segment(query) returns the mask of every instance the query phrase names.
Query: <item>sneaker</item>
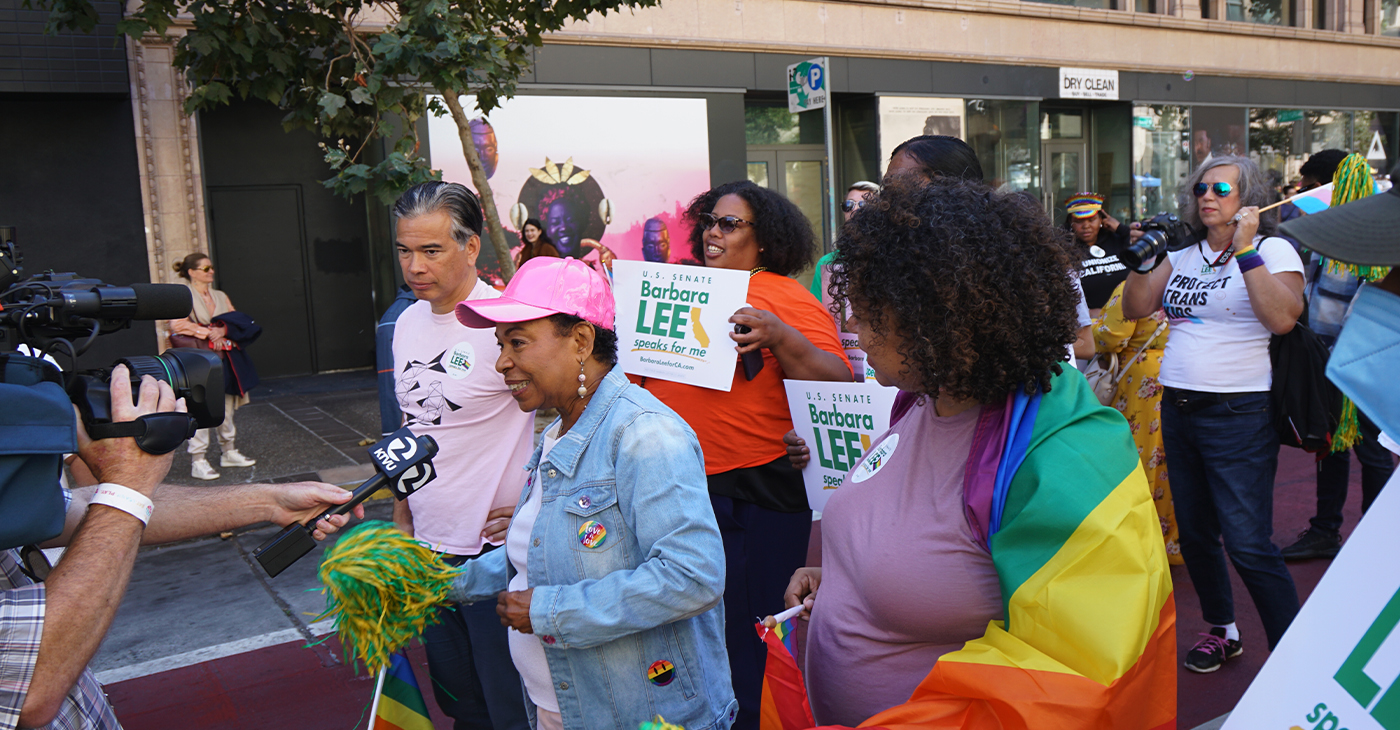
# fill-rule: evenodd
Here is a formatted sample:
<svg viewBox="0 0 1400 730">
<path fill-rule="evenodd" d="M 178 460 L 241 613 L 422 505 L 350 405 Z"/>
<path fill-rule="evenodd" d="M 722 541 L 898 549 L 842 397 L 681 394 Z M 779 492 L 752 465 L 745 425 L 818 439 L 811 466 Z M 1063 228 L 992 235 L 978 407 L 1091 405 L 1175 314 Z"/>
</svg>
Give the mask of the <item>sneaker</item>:
<svg viewBox="0 0 1400 730">
<path fill-rule="evenodd" d="M 203 458 L 200 458 L 192 461 L 191 473 L 193 478 L 203 480 L 215 480 L 220 478 L 220 474 L 216 472 L 207 460 Z"/>
<path fill-rule="evenodd" d="M 1243 651 L 1241 642 L 1237 640 L 1226 640 L 1225 629 L 1221 627 L 1212 627 L 1209 633 L 1199 634 L 1204 638 L 1188 652 L 1184 665 L 1188 670 L 1198 673 L 1209 673 L 1217 671 L 1227 660 L 1239 656 Z"/>
<path fill-rule="evenodd" d="M 1340 535 L 1330 534 L 1312 528 L 1308 528 L 1300 533 L 1298 539 L 1292 544 L 1281 550 L 1282 557 L 1286 560 L 1330 559 L 1338 554 L 1342 541 Z"/>
<path fill-rule="evenodd" d="M 256 464 L 256 460 L 247 457 L 243 455 L 235 448 L 230 448 L 223 451 L 221 455 L 220 462 L 221 467 L 250 467 Z"/>
</svg>

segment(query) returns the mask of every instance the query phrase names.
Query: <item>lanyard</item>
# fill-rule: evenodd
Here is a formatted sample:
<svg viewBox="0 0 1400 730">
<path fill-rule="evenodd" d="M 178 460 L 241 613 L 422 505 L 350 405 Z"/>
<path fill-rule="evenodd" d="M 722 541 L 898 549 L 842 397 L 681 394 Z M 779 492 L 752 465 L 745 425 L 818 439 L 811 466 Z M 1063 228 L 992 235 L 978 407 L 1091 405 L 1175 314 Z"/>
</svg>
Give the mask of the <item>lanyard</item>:
<svg viewBox="0 0 1400 730">
<path fill-rule="evenodd" d="M 1203 246 L 1202 242 L 1198 242 L 1198 250 L 1206 264 L 1212 268 L 1220 267 L 1228 263 L 1234 252 L 1232 246 L 1226 248 L 1213 262 L 1206 258 L 1203 250 Z"/>
</svg>

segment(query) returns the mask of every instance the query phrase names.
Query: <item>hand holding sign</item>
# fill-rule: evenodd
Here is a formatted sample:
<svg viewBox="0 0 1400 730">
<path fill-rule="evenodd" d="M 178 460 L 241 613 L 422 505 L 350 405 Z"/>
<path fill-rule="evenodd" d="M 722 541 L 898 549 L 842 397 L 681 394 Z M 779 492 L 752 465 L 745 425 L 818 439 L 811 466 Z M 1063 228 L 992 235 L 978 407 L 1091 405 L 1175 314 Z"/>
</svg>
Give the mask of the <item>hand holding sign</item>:
<svg viewBox="0 0 1400 730">
<path fill-rule="evenodd" d="M 616 260 L 614 267 L 613 291 L 616 303 L 616 326 L 619 344 L 619 359 L 623 372 L 727 391 L 734 381 L 737 348 L 734 339 L 722 337 L 729 316 L 743 307 L 748 288 L 748 272 L 625 260 Z"/>
<path fill-rule="evenodd" d="M 794 432 L 784 438 L 790 461 L 795 464 L 804 457 L 809 461 L 802 470 L 810 507 L 821 512 L 832 492 L 842 485 L 847 473 L 861 461 L 881 435 L 888 431 L 890 415 L 897 389 L 861 383 L 844 383 L 786 380 L 785 384 Z"/>
</svg>

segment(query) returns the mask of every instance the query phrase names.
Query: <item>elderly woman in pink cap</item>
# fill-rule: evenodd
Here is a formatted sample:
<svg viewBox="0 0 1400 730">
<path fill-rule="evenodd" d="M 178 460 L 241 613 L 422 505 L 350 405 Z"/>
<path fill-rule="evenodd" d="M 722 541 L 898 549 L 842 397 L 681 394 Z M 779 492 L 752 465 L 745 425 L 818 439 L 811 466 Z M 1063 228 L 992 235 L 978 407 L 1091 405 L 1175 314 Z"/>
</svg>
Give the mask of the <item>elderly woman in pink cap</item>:
<svg viewBox="0 0 1400 730">
<path fill-rule="evenodd" d="M 449 596 L 454 603 L 496 599 L 502 622 L 508 627 L 512 657 L 526 689 L 528 711 L 536 728 L 633 728 L 657 714 L 690 730 L 728 729 L 736 713 L 725 649 L 721 597 L 724 585 L 723 544 L 710 506 L 702 452 L 692 428 L 650 393 L 630 383 L 618 368 L 613 296 L 606 280 L 579 260 L 566 258 L 534 258 L 521 267 L 500 298 L 465 301 L 456 306 L 457 317 L 466 327 L 494 328 L 501 352 L 496 364 L 523 411 L 556 408 L 560 415 L 547 429 L 526 468 L 529 474 L 506 538 L 506 547 L 467 564 Z"/>
</svg>

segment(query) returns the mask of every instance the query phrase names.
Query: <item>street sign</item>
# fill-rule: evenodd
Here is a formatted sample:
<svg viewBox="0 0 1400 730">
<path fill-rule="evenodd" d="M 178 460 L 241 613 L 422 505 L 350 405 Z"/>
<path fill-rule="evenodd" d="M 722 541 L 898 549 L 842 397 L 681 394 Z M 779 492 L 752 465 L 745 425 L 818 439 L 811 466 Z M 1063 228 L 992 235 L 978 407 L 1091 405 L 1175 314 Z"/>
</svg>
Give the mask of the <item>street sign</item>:
<svg viewBox="0 0 1400 730">
<path fill-rule="evenodd" d="M 1367 161 L 1377 160 L 1383 163 L 1387 158 L 1381 136 L 1380 131 L 1375 131 L 1366 156 Z"/>
<path fill-rule="evenodd" d="M 1111 100 L 1119 100 L 1119 79 L 1117 70 L 1092 69 L 1061 67 L 1059 71 L 1059 82 L 1060 98 L 1073 98 Z"/>
<path fill-rule="evenodd" d="M 1277 112 L 1276 117 L 1278 123 L 1289 123 L 1303 120 L 1303 111 L 1296 109 L 1285 109 Z"/>
<path fill-rule="evenodd" d="M 1148 130 L 1153 130 L 1155 126 L 1153 118 L 1149 116 L 1134 116 L 1134 126 Z"/>
<path fill-rule="evenodd" d="M 790 114 L 825 108 L 827 102 L 828 90 L 828 75 L 829 61 L 825 56 L 788 66 L 788 105 Z"/>
</svg>

